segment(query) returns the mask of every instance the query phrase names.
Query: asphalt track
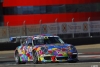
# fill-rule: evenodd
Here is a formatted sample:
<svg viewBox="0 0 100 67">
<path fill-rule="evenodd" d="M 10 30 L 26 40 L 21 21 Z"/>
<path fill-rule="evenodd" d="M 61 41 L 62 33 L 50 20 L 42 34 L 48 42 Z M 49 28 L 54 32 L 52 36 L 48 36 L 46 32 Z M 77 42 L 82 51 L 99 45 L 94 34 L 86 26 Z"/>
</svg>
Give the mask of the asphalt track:
<svg viewBox="0 0 100 67">
<path fill-rule="evenodd" d="M 78 49 L 79 55 L 79 62 L 75 63 L 67 63 L 69 62 L 63 63 L 52 63 L 40 64 L 26 63 L 28 64 L 19 65 L 15 64 L 13 56 L 13 53 L 10 53 L 0 54 L 0 67 L 100 67 L 100 48 L 90 48 L 88 49 Z"/>
</svg>

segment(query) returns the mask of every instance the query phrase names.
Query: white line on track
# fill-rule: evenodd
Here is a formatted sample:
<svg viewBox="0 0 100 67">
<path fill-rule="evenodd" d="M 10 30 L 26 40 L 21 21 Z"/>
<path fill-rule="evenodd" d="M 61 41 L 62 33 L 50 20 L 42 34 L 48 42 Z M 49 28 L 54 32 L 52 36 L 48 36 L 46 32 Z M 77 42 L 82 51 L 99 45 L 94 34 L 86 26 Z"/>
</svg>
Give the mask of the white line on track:
<svg viewBox="0 0 100 67">
<path fill-rule="evenodd" d="M 98 57 L 99 59 L 100 55 L 82 55 L 77 57 Z"/>
<path fill-rule="evenodd" d="M 23 65 L 38 65 L 36 66 L 41 65 L 54 65 L 59 64 L 60 65 L 67 64 L 72 65 L 72 64 L 76 65 L 85 64 L 90 64 L 88 63 L 92 64 L 90 63 L 96 63 L 94 64 L 99 63 L 100 65 L 100 62 L 84 62 L 80 63 L 52 63 L 40 64 L 31 64 L 33 63 L 29 64 L 20 64 Z M 5 64 L 8 65 L 19 65 L 17 64 Z"/>
<path fill-rule="evenodd" d="M 85 54 L 83 53 L 78 53 L 78 55 Z"/>
</svg>

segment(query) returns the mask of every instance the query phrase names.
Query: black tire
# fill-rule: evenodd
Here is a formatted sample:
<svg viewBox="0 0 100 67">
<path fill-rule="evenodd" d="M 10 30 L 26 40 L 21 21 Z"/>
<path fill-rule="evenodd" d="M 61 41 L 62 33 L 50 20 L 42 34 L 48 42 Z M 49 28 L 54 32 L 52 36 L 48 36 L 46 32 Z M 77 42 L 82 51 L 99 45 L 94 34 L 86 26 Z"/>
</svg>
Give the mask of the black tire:
<svg viewBox="0 0 100 67">
<path fill-rule="evenodd" d="M 33 62 L 34 64 L 38 64 L 38 59 L 37 52 L 33 52 Z"/>
<path fill-rule="evenodd" d="M 69 61 L 69 63 L 76 63 L 80 61 L 78 60 L 74 61 Z"/>
<path fill-rule="evenodd" d="M 20 57 L 18 52 L 16 52 L 15 55 L 15 60 L 16 64 L 25 64 L 27 62 L 24 62 L 20 61 Z"/>
</svg>

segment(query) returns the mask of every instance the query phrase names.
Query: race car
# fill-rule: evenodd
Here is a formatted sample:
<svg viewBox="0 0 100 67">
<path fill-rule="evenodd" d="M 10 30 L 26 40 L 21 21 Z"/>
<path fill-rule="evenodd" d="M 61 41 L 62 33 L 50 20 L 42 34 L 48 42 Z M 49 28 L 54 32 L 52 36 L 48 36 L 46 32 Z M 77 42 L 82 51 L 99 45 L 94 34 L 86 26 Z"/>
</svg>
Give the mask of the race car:
<svg viewBox="0 0 100 67">
<path fill-rule="evenodd" d="M 23 44 L 22 44 L 15 49 L 14 58 L 15 58 L 15 62 L 18 64 L 24 64 L 30 61 L 32 61 L 34 64 L 43 63 L 51 62 L 49 63 L 54 62 L 77 62 L 78 60 L 78 54 L 77 50 L 73 45 L 65 43 L 64 42 L 60 37 L 55 35 L 50 35 L 45 34 L 41 35 L 36 35 L 28 37 L 27 37 L 25 41 L 23 41 Z"/>
</svg>

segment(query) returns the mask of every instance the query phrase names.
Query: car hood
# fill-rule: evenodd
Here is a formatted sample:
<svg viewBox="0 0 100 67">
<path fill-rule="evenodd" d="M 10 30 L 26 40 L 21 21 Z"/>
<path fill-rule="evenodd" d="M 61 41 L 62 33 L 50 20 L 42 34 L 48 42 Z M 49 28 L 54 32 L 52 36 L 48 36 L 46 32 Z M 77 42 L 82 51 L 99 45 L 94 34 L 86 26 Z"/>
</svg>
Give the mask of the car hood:
<svg viewBox="0 0 100 67">
<path fill-rule="evenodd" d="M 32 48 L 38 50 L 36 51 L 45 49 L 52 50 L 58 50 L 56 49 L 62 50 L 66 49 L 67 51 L 67 47 L 72 45 L 70 44 L 47 44 L 43 45 L 37 45 L 33 47 L 35 48 Z M 36 49 L 36 48 L 37 48 L 38 49 Z"/>
<path fill-rule="evenodd" d="M 47 44 L 45 45 L 40 45 L 34 46 L 34 48 L 39 54 L 40 55 L 44 55 L 44 54 L 48 55 L 61 56 L 67 56 L 68 53 L 66 52 L 69 52 L 68 46 L 71 46 L 71 44 Z"/>
</svg>

